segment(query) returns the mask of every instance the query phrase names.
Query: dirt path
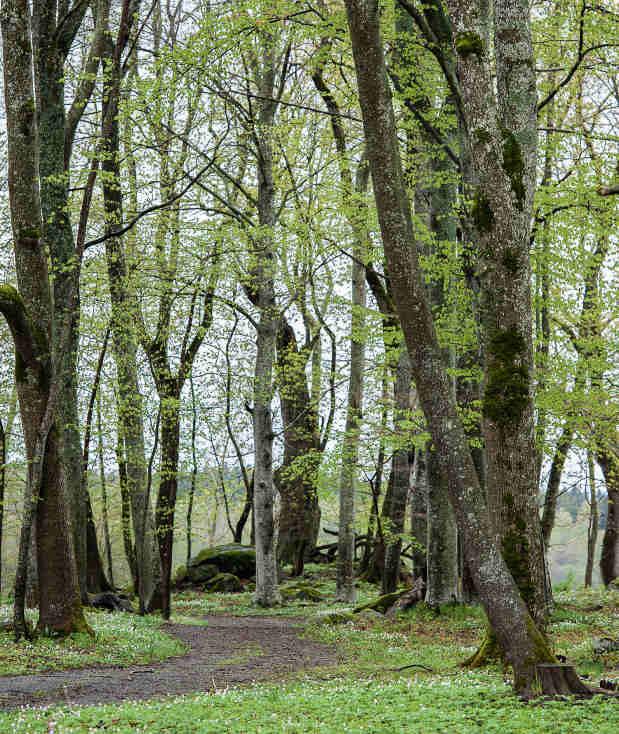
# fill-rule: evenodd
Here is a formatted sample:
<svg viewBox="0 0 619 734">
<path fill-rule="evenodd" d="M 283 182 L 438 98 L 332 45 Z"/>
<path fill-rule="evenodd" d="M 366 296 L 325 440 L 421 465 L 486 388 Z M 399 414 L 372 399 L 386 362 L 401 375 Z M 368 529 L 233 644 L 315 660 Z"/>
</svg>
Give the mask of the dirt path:
<svg viewBox="0 0 619 734">
<path fill-rule="evenodd" d="M 228 686 L 275 678 L 290 672 L 332 664 L 336 661 L 335 650 L 325 645 L 301 639 L 299 621 L 285 618 L 208 616 L 206 627 L 170 624 L 166 629 L 189 645 L 188 653 L 162 662 L 125 668 L 99 666 L 80 670 L 67 670 L 40 674 L 0 677 L 0 709 L 9 709 L 24 705 L 41 706 L 52 704 L 98 704 L 130 699 L 142 699 L 223 689 Z"/>
</svg>

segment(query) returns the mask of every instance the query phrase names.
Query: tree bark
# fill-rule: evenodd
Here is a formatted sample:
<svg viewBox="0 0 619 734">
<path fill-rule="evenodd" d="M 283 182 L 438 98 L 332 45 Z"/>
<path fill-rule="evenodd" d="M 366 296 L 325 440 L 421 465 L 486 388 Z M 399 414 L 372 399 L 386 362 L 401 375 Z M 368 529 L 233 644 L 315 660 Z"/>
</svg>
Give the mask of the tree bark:
<svg viewBox="0 0 619 734">
<path fill-rule="evenodd" d="M 8 137 L 9 195 L 19 293 L 7 285 L 0 291 L 0 309 L 6 318 L 14 340 L 16 356 L 16 381 L 29 466 L 15 583 L 14 627 L 17 638 L 27 635 L 24 611 L 32 531 L 36 523 L 37 558 L 39 582 L 39 628 L 46 634 L 59 635 L 88 630 L 81 607 L 78 576 L 69 520 L 61 442 L 62 432 L 57 427 L 59 394 L 74 375 L 65 375 L 66 364 L 55 358 L 55 350 L 65 348 L 66 322 L 61 311 L 54 314 L 41 217 L 40 180 L 46 169 L 39 150 L 41 109 L 37 106 L 33 81 L 34 68 L 29 6 L 21 0 L 3 3 L 1 19 L 3 43 L 5 101 Z M 69 292 L 69 303 L 73 305 L 75 292 Z M 81 480 L 81 463 L 78 452 L 78 472 Z"/>
<path fill-rule="evenodd" d="M 97 403 L 97 422 L 98 444 L 99 476 L 101 488 L 102 504 L 102 517 L 104 537 L 104 542 L 108 572 L 109 584 L 112 590 L 115 586 L 114 581 L 113 568 L 112 547 L 110 534 L 107 491 L 107 485 L 105 473 L 104 448 L 102 422 L 101 398 L 99 392 Z"/>
<path fill-rule="evenodd" d="M 619 577 L 619 462 L 612 448 L 603 447 L 597 451 L 596 457 L 604 476 L 608 498 L 608 507 L 606 521 L 606 526 L 603 538 L 600 562 L 600 570 L 603 583 L 608 586 Z"/>
<path fill-rule="evenodd" d="M 382 577 L 382 593 L 387 594 L 396 590 L 400 577 L 400 556 L 406 511 L 406 504 L 410 490 L 414 456 L 412 447 L 405 445 L 398 445 L 394 452 L 391 465 L 389 512 L 383 512 L 383 534 L 385 538 L 385 556 Z M 404 344 L 402 343 L 395 372 L 394 397 L 394 427 L 397 439 L 401 442 L 406 433 L 402 426 L 409 421 L 411 408 L 412 376 L 409 356 Z M 388 516 L 388 531 L 385 530 L 385 520 Z"/>
<path fill-rule="evenodd" d="M 132 289 L 125 251 L 120 236 L 115 236 L 123 224 L 123 203 L 121 185 L 118 117 L 122 77 L 122 56 L 128 43 L 139 3 L 124 0 L 119 28 L 115 42 L 108 33 L 103 56 L 107 75 L 102 114 L 102 169 L 105 175 L 102 180 L 105 215 L 105 245 L 111 306 L 111 319 L 112 349 L 116 366 L 118 390 L 118 416 L 122 458 L 118 465 L 124 468 L 124 483 L 121 476 L 121 485 L 129 502 L 135 545 L 127 538 L 128 528 L 124 529 L 125 549 L 134 548 L 128 555 L 130 568 L 134 563 L 132 575 L 139 582 L 136 588 L 141 613 L 151 612 L 162 608 L 161 567 L 152 509 L 147 500 L 146 485 L 146 467 L 143 416 L 143 402 L 138 380 L 136 324 L 139 310 L 135 294 Z"/>
<path fill-rule="evenodd" d="M 82 483 L 86 506 L 86 544 L 86 577 L 87 592 L 91 594 L 111 590 L 113 586 L 113 580 L 108 581 L 104 571 L 98 544 L 96 530 L 88 486 L 88 477 L 93 417 L 96 402 L 98 410 L 97 415 L 98 422 L 99 450 L 100 467 L 103 460 L 101 442 L 100 417 L 100 393 L 99 389 L 104 360 L 106 355 L 110 329 L 106 329 L 103 343 L 100 351 L 88 405 L 84 435 L 84 442 L 82 454 Z M 105 517 L 108 507 L 104 506 Z"/>
<path fill-rule="evenodd" d="M 261 98 L 258 102 L 257 171 L 258 185 L 258 214 L 261 233 L 257 238 L 253 269 L 256 285 L 258 306 L 260 314 L 257 329 L 254 380 L 253 431 L 254 437 L 253 512 L 256 554 L 256 578 L 255 603 L 268 608 L 279 603 L 276 538 L 274 515 L 275 490 L 273 476 L 273 432 L 271 406 L 273 395 L 273 370 L 276 353 L 277 332 L 280 319 L 275 295 L 276 257 L 273 233 L 275 223 L 272 130 L 277 103 L 274 98 L 275 82 L 275 42 L 267 33 L 263 43 L 261 66 L 257 73 Z"/>
<path fill-rule="evenodd" d="M 420 273 L 408 200 L 403 178 L 394 116 L 380 35 L 378 4 L 375 0 L 347 0 L 346 5 L 374 191 L 393 294 L 406 339 L 419 398 L 447 482 L 459 529 L 464 536 L 469 567 L 490 622 L 509 663 L 514 667 L 514 687 L 524 695 L 535 695 L 538 663 L 555 662 L 552 654 L 532 619 L 501 554 L 469 448 L 444 366 Z M 474 81 L 463 68 L 462 81 L 468 86 Z"/>
<path fill-rule="evenodd" d="M 589 485 L 589 496 L 590 506 L 588 530 L 587 545 L 587 555 L 584 582 L 585 587 L 591 587 L 593 580 L 593 572 L 598 533 L 599 514 L 598 507 L 595 471 L 595 461 L 593 453 L 590 449 L 587 453 L 587 462 Z"/>
<path fill-rule="evenodd" d="M 359 445 L 362 419 L 363 385 L 363 371 L 365 359 L 364 333 L 366 292 L 365 287 L 365 242 L 355 239 L 353 250 L 351 296 L 350 347 L 351 351 L 347 411 L 340 472 L 339 491 L 339 525 L 336 588 L 336 600 L 354 603 L 356 596 L 353 565 L 355 550 L 354 518 L 355 508 L 355 493 L 357 481 Z"/>
<path fill-rule="evenodd" d="M 322 454 L 317 414 L 310 398 L 305 367 L 310 354 L 307 349 L 299 349 L 293 326 L 282 316 L 277 333 L 277 371 L 282 420 L 284 431 L 284 455 L 282 464 L 275 473 L 274 480 L 280 496 L 280 506 L 278 536 L 278 556 L 281 563 L 292 563 L 294 576 L 302 575 L 306 556 L 315 547 L 320 525 L 320 510 L 316 488 L 317 478 Z"/>
</svg>

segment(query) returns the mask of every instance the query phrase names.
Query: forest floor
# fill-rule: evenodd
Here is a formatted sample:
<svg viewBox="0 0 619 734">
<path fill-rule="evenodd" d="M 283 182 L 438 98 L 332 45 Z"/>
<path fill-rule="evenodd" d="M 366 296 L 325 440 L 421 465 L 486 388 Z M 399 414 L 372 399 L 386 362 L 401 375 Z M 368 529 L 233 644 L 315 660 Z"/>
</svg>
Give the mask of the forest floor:
<svg viewBox="0 0 619 734">
<path fill-rule="evenodd" d="M 208 616 L 205 625 L 168 624 L 164 626 L 165 632 L 178 638 L 188 651 L 158 663 L 126 667 L 102 666 L 26 675 L 0 677 L 0 708 L 7 709 L 22 706 L 43 706 L 57 703 L 74 704 L 98 704 L 200 692 L 225 690 L 231 686 L 280 677 L 291 672 L 333 664 L 336 659 L 331 646 L 299 638 L 299 620 L 282 617 L 252 617 Z"/>
<path fill-rule="evenodd" d="M 422 604 L 391 619 L 380 615 L 340 615 L 340 623 L 328 623 L 326 615 L 343 607 L 333 603 L 333 569 L 310 570 L 308 581 L 323 597 L 317 602 L 290 599 L 281 607 L 266 611 L 252 605 L 250 592 L 235 594 L 184 593 L 175 595 L 173 624 L 159 626 L 158 633 L 182 645 L 188 652 L 154 663 L 147 657 L 122 669 L 110 665 L 0 678 L 0 698 L 8 710 L 0 715 L 0 734 L 93 734 L 97 732 L 167 734 L 394 734 L 410 730 L 422 734 L 615 734 L 619 731 L 619 700 L 600 696 L 581 701 L 540 700 L 524 704 L 513 695 L 509 674 L 498 666 L 473 671 L 462 668 L 462 663 L 476 648 L 485 631 L 484 615 L 477 606 L 447 606 L 437 614 Z M 596 653 L 599 638 L 619 638 L 619 590 L 583 590 L 563 588 L 555 593 L 555 610 L 549 631 L 556 653 L 564 655 L 593 686 L 603 678 L 619 682 L 619 652 Z M 377 597 L 376 587 L 359 584 L 360 602 Z M 29 707 L 10 708 L 25 702 Z"/>
</svg>

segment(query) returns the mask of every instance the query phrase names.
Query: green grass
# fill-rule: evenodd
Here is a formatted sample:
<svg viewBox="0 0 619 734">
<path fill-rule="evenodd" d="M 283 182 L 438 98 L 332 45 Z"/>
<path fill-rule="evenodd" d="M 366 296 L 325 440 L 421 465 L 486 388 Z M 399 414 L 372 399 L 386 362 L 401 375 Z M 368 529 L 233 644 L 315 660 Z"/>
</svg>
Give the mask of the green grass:
<svg viewBox="0 0 619 734">
<path fill-rule="evenodd" d="M 230 594 L 206 594 L 198 592 L 186 591 L 176 594 L 174 598 L 173 611 L 180 615 L 194 617 L 210 614 L 231 614 L 241 616 L 274 616 L 311 617 L 319 613 L 349 608 L 349 605 L 334 603 L 335 591 L 335 569 L 331 566 L 307 564 L 304 581 L 310 584 L 323 595 L 323 601 L 318 603 L 309 601 L 289 600 L 274 608 L 265 609 L 253 604 L 253 591 Z M 377 595 L 376 586 L 359 581 L 357 590 L 358 594 L 358 603 L 364 603 L 373 599 Z M 283 583 L 283 587 L 296 585 L 296 579 L 289 579 Z"/>
<path fill-rule="evenodd" d="M 22 641 L 16 644 L 11 634 L 0 631 L 0 675 L 15 675 L 70 668 L 81 668 L 99 664 L 124 666 L 153 662 L 184 653 L 186 649 L 182 642 L 165 633 L 160 618 L 118 613 L 112 614 L 101 611 L 87 610 L 87 619 L 95 633 L 94 638 L 86 634 L 74 634 L 62 640 L 53 640 L 41 637 L 33 641 Z M 0 620 L 8 619 L 10 608 L 3 606 L 0 610 Z"/>
<path fill-rule="evenodd" d="M 40 711 L 24 710 L 17 713 L 0 715 L 0 730 L 17 734 L 76 734 L 80 732 L 113 732 L 117 734 L 219 734 L 226 732 L 245 734 L 303 734 L 315 732 L 322 734 L 392 734 L 409 731 L 419 734 L 530 734 L 534 732 L 549 734 L 615 734 L 619 725 L 619 704 L 615 701 L 598 697 L 588 702 L 551 702 L 528 704 L 520 703 L 497 676 L 485 673 L 471 673 L 449 678 L 420 679 L 412 678 L 385 681 L 351 676 L 327 681 L 317 681 L 310 678 L 285 685 L 266 685 L 148 703 Z"/>
<path fill-rule="evenodd" d="M 336 666 L 294 674 L 287 682 L 271 683 L 159 701 L 79 708 L 65 707 L 0 714 L 0 731 L 15 734 L 73 734 L 98 732 L 160 734 L 205 734 L 225 732 L 244 734 L 350 734 L 395 734 L 406 731 L 424 734 L 614 734 L 619 730 L 619 700 L 600 697 L 587 701 L 540 701 L 524 704 L 513 695 L 508 674 L 497 665 L 481 671 L 464 671 L 460 665 L 476 648 L 484 633 L 484 615 L 478 607 L 447 606 L 437 615 L 422 604 L 395 618 L 369 617 L 338 625 L 310 624 L 304 633 L 310 638 L 335 645 L 339 654 Z M 597 685 L 600 676 L 619 679 L 618 661 L 613 655 L 595 656 L 592 643 L 597 636 L 615 637 L 619 635 L 619 595 L 616 591 L 562 591 L 555 596 L 557 604 L 550 630 L 556 651 L 567 655 L 581 673 L 591 673 L 591 682 Z M 270 614 L 251 605 L 251 594 L 203 595 L 185 593 L 176 597 L 175 610 L 185 621 L 205 613 Z M 296 602 L 275 610 L 279 614 L 315 617 L 317 612 L 342 608 L 327 601 L 316 604 Z M 249 646 L 230 658 L 229 664 L 239 664 L 260 651 Z M 332 598 L 333 579 L 328 577 L 314 580 L 326 599 Z M 376 597 L 377 589 L 363 585 L 360 596 L 362 600 Z"/>
</svg>

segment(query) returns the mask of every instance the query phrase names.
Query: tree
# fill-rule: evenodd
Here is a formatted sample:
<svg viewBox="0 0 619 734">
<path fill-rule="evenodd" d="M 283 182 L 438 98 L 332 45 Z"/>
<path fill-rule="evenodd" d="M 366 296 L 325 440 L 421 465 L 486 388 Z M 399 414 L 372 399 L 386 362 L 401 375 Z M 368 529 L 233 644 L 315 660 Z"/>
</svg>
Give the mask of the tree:
<svg viewBox="0 0 619 734">
<path fill-rule="evenodd" d="M 66 486 L 72 453 L 63 451 L 65 413 L 60 410 L 75 373 L 71 360 L 74 330 L 74 310 L 78 302 L 77 283 L 81 253 L 75 251 L 65 210 L 67 183 L 64 173 L 65 136 L 62 85 L 62 64 L 87 7 L 78 4 L 56 23 L 56 10 L 49 5 L 37 19 L 37 68 L 34 64 L 29 6 L 21 1 L 4 3 L 1 10 L 9 161 L 9 194 L 19 292 L 7 285 L 1 289 L 0 307 L 13 336 L 16 356 L 16 382 L 29 465 L 15 586 L 14 626 L 17 638 L 27 635 L 24 606 L 31 532 L 36 522 L 37 565 L 39 578 L 39 627 L 44 633 L 60 635 L 89 629 L 83 615 Z M 48 246 L 54 266 L 71 264 L 54 282 L 57 293 L 53 301 L 46 251 Z M 78 458 L 78 483 L 81 489 L 81 462 Z M 71 245 L 63 237 L 68 227 Z M 81 491 L 73 495 L 79 502 Z"/>
<path fill-rule="evenodd" d="M 373 0 L 347 0 L 346 6 L 375 197 L 389 274 L 395 302 L 405 334 L 418 394 L 441 465 L 448 481 L 450 496 L 460 531 L 464 537 L 468 564 L 492 628 L 507 659 L 514 669 L 516 690 L 532 696 L 537 683 L 536 664 L 555 660 L 532 619 L 503 558 L 492 528 L 485 499 L 472 461 L 468 444 L 449 385 L 420 275 L 408 200 L 404 185 L 393 111 L 380 34 L 378 4 Z M 478 27 L 472 21 L 479 23 L 481 16 L 463 18 L 457 5 L 454 9 L 460 34 L 459 51 L 463 88 L 474 94 L 473 86 L 487 92 L 491 87 L 478 78 L 484 49 Z M 504 357 L 495 356 L 509 376 L 521 374 L 514 362 L 523 346 L 524 336 L 508 342 Z M 508 196 L 509 210 L 513 208 L 511 180 L 501 166 L 502 156 L 493 151 L 494 161 L 490 161 L 503 197 Z M 514 33 L 527 34 L 526 13 L 524 18 L 512 18 Z M 506 396 L 523 399 L 520 378 Z M 499 3 L 496 8 L 501 28 L 506 20 L 501 14 L 508 11 Z M 528 317 L 520 308 L 519 313 L 525 324 Z M 483 148 L 491 142 L 481 135 Z M 525 42 L 524 51 L 530 53 L 530 46 Z M 480 115 L 486 106 L 474 110 Z"/>
</svg>

